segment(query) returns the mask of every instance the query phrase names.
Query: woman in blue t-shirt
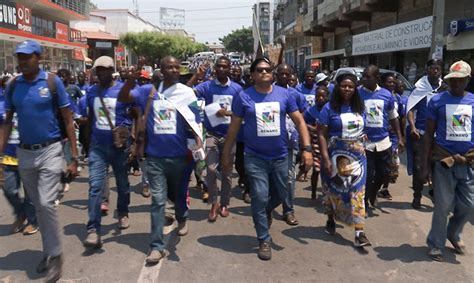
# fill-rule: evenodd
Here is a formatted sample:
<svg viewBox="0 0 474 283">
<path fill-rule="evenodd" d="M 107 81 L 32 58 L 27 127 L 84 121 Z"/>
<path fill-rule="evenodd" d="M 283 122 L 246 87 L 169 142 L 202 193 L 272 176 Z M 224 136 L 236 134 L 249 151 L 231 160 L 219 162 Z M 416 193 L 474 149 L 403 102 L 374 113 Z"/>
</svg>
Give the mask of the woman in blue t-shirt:
<svg viewBox="0 0 474 283">
<path fill-rule="evenodd" d="M 322 161 L 322 174 L 324 201 L 327 208 L 328 219 L 326 225 L 326 233 L 335 235 L 335 220 L 348 224 L 355 228 L 355 247 L 371 246 L 364 232 L 365 220 L 365 206 L 364 202 L 367 165 L 363 142 L 365 138 L 364 127 L 364 105 L 357 91 L 357 79 L 355 75 L 345 74 L 337 77 L 337 84 L 333 92 L 329 103 L 324 106 L 320 114 L 318 134 Z"/>
</svg>

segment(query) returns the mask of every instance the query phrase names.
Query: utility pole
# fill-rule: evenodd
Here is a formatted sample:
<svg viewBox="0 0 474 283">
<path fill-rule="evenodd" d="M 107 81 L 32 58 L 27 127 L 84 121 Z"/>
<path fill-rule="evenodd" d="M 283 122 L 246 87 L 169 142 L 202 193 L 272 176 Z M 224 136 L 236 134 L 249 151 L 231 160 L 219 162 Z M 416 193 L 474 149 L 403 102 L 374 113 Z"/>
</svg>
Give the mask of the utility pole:
<svg viewBox="0 0 474 283">
<path fill-rule="evenodd" d="M 433 0 L 433 19 L 432 36 L 432 40 L 429 58 L 428 59 L 436 58 L 437 59 L 443 59 L 444 34 L 445 18 L 445 0 Z"/>
</svg>

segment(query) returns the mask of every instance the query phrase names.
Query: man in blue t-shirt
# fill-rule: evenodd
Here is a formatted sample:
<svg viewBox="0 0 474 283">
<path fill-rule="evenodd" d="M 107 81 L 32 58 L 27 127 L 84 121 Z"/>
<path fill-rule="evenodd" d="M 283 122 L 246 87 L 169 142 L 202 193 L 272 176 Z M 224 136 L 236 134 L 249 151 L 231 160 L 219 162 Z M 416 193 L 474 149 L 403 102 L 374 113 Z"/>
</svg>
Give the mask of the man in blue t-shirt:
<svg viewBox="0 0 474 283">
<path fill-rule="evenodd" d="M 299 153 L 299 137 L 298 132 L 291 118 L 287 114 L 285 121 L 289 140 L 288 145 L 288 161 L 289 169 L 288 188 L 289 192 L 287 198 L 282 202 L 283 212 L 283 218 L 288 225 L 294 226 L 299 224 L 295 214 L 293 202 L 296 182 L 296 165 Z M 289 80 L 294 72 L 292 66 L 284 63 L 277 66 L 275 76 L 276 78 L 275 85 L 287 89 L 289 95 L 293 97 L 300 113 L 303 113 L 306 108 L 308 108 L 308 104 L 304 94 L 296 89 L 289 87 Z M 313 99 L 314 101 L 314 94 Z"/>
<path fill-rule="evenodd" d="M 409 166 L 412 170 L 408 173 L 413 175 L 412 180 L 413 198 L 412 207 L 416 209 L 421 209 L 421 200 L 423 187 L 426 180 L 421 180 L 420 175 L 421 169 L 421 165 L 423 158 L 423 151 L 422 147 L 427 113 L 427 105 L 431 98 L 440 92 L 446 90 L 441 79 L 442 72 L 444 65 L 443 61 L 436 59 L 430 59 L 426 65 L 426 75 L 419 79 L 415 84 L 415 88 L 408 98 L 406 113 L 409 127 L 409 134 L 407 137 L 408 148 L 407 155 L 412 155 L 408 158 Z"/>
<path fill-rule="evenodd" d="M 255 59 L 250 68 L 255 85 L 242 91 L 233 101 L 232 110 L 233 114 L 224 148 L 222 160 L 223 170 L 232 170 L 231 151 L 243 120 L 245 120 L 244 129 L 245 155 L 245 168 L 250 187 L 252 214 L 259 242 L 258 257 L 263 260 L 271 260 L 271 238 L 269 234 L 269 227 L 272 221 L 271 212 L 288 196 L 288 138 L 285 119 L 288 114 L 294 122 L 300 135 L 303 148 L 302 161 L 308 170 L 312 165 L 312 157 L 309 134 L 302 115 L 298 110 L 293 96 L 289 95 L 287 89 L 272 84 L 272 71 L 271 62 L 265 57 Z"/>
<path fill-rule="evenodd" d="M 461 239 L 461 234 L 464 226 L 471 217 L 474 207 L 474 129 L 473 125 L 474 99 L 474 94 L 465 91 L 471 75 L 471 67 L 465 61 L 458 61 L 451 66 L 449 74 L 444 77 L 449 87 L 447 91 L 433 97 L 428 104 L 427 109 L 426 131 L 424 141 L 424 147 L 427 152 L 422 161 L 422 167 L 421 178 L 425 179 L 433 165 L 432 173 L 434 185 L 436 189 L 431 229 L 427 238 L 427 244 L 430 249 L 428 254 L 433 260 L 442 261 L 446 238 L 450 241 L 456 253 L 465 255 L 466 249 Z"/>
<path fill-rule="evenodd" d="M 104 184 L 106 178 L 108 165 L 112 167 L 116 179 L 118 198 L 117 205 L 118 219 L 118 228 L 125 229 L 129 227 L 128 207 L 130 202 L 130 186 L 128 178 L 128 171 L 127 160 L 129 155 L 127 142 L 119 147 L 115 146 L 112 129 L 119 127 L 131 128 L 132 120 L 127 114 L 133 105 L 121 102 L 116 99 L 123 83 L 113 81 L 114 63 L 113 58 L 106 56 L 100 56 L 94 63 L 93 67 L 99 79 L 99 84 L 94 85 L 87 90 L 86 97 L 87 110 L 82 113 L 87 112 L 88 118 L 87 124 L 91 129 L 91 139 L 89 155 L 89 181 L 90 187 L 89 191 L 88 210 L 87 236 L 83 243 L 85 247 L 101 248 L 101 208 Z"/>
<path fill-rule="evenodd" d="M 315 93 L 317 85 L 316 86 L 315 79 L 315 74 L 313 70 L 307 70 L 304 74 L 304 82 L 301 83 L 296 86 L 296 90 L 304 95 L 308 104 L 309 108 L 315 104 Z"/>
<path fill-rule="evenodd" d="M 197 96 L 204 99 L 206 105 L 205 110 L 204 125 L 206 129 L 206 163 L 207 167 L 206 182 L 209 194 L 209 201 L 212 205 L 208 217 L 209 222 L 214 222 L 219 214 L 223 217 L 227 217 L 229 214 L 228 208 L 230 199 L 230 192 L 232 184 L 232 171 L 221 172 L 221 192 L 220 205 L 218 201 L 217 172 L 219 166 L 225 139 L 232 114 L 231 108 L 232 102 L 242 89 L 240 85 L 229 79 L 230 65 L 230 60 L 225 56 L 218 58 L 214 66 L 216 79 L 204 82 L 196 86 L 194 90 Z M 235 146 L 232 152 L 234 160 L 235 151 Z"/>
<path fill-rule="evenodd" d="M 4 135 L 0 145 L 0 153 L 3 153 L 12 130 L 12 121 L 14 113 L 17 113 L 19 139 L 20 143 L 17 151 L 18 167 L 25 189 L 36 209 L 43 244 L 44 256 L 36 269 L 40 273 L 47 272 L 46 281 L 55 282 L 61 277 L 63 260 L 57 212 L 54 202 L 57 198 L 60 190 L 60 182 L 64 166 L 64 157 L 62 152 L 60 118 L 63 122 L 67 137 L 71 142 L 72 148 L 72 160 L 64 174 L 73 177 L 77 176 L 77 152 L 72 115 L 68 107 L 69 103 L 68 96 L 62 83 L 55 75 L 46 73 L 39 68 L 39 63 L 41 59 L 42 48 L 36 41 L 26 40 L 17 46 L 16 53 L 21 74 L 10 81 L 6 91 L 5 104 L 6 115 L 4 127 Z M 56 90 L 52 92 L 53 83 Z"/>
<path fill-rule="evenodd" d="M 391 126 L 395 134 L 398 138 L 398 148 L 402 149 L 404 144 L 400 132 L 400 126 L 398 120 L 398 114 L 395 108 L 395 100 L 391 93 L 386 89 L 381 87 L 377 84 L 380 80 L 380 75 L 379 68 L 374 65 L 369 65 L 363 72 L 362 84 L 358 89 L 359 94 L 365 105 L 366 123 L 366 132 L 368 140 L 366 144 L 367 168 L 366 195 L 365 193 L 366 207 L 367 209 L 369 201 L 375 207 L 377 193 L 381 186 L 389 178 L 389 170 L 391 163 L 391 148 L 392 146 L 389 135 L 389 126 Z"/>
<path fill-rule="evenodd" d="M 163 234 L 163 228 L 165 221 L 165 204 L 168 196 L 175 205 L 175 214 L 178 222 L 177 233 L 181 237 L 188 233 L 188 227 L 187 223 L 188 211 L 187 197 L 188 193 L 187 186 L 182 186 L 183 181 L 189 180 L 190 175 L 185 175 L 185 171 L 189 164 L 193 165 L 189 160 L 188 138 L 194 139 L 198 148 L 203 147 L 195 126 L 199 120 L 199 114 L 197 109 L 191 109 L 197 100 L 192 89 L 179 82 L 179 61 L 172 57 L 164 57 L 161 63 L 161 71 L 163 75 L 163 82 L 159 85 L 158 94 L 153 85 L 149 84 L 134 88 L 136 73 L 130 72 L 130 76 L 122 88 L 119 95 L 119 101 L 126 103 L 135 103 L 139 105 L 141 111 L 146 117 L 145 125 L 141 125 L 146 133 L 146 138 L 145 145 L 144 149 L 147 159 L 147 172 L 152 196 L 151 215 L 152 228 L 151 235 L 150 251 L 146 259 L 147 264 L 156 264 L 165 256 L 166 241 Z M 137 135 L 142 137 L 142 131 Z"/>
</svg>

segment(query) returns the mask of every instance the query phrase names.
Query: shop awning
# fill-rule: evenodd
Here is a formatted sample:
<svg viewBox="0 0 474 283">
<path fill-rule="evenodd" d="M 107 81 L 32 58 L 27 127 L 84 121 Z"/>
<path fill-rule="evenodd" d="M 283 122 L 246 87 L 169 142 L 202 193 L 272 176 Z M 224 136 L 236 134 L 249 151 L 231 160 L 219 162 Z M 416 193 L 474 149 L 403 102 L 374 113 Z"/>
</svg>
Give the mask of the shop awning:
<svg viewBox="0 0 474 283">
<path fill-rule="evenodd" d="M 339 56 L 341 55 L 345 57 L 346 56 L 345 49 L 338 49 L 336 50 L 328 51 L 317 54 L 316 54 L 310 56 L 306 56 L 305 59 L 315 59 L 328 57 Z"/>
<path fill-rule="evenodd" d="M 81 31 L 81 36 L 84 38 L 91 39 L 110 40 L 119 40 L 119 38 L 109 33 L 102 31 Z"/>
<path fill-rule="evenodd" d="M 0 40 L 6 40 L 10 41 L 21 42 L 30 39 L 37 41 L 43 46 L 58 48 L 71 50 L 77 48 L 88 48 L 87 44 L 78 43 L 74 42 L 68 42 L 61 40 L 56 39 L 37 35 L 19 31 L 12 30 L 0 27 Z"/>
</svg>

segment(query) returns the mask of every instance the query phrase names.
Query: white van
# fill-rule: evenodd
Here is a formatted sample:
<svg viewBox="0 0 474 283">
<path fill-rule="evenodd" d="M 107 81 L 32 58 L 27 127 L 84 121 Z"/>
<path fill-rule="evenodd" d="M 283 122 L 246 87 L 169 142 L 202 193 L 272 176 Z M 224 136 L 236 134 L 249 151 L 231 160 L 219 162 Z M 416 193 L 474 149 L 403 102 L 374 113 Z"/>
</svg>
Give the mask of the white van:
<svg viewBox="0 0 474 283">
<path fill-rule="evenodd" d="M 215 56 L 215 53 L 213 52 L 200 52 L 194 55 L 195 60 L 197 58 L 204 58 L 213 60 Z"/>
</svg>

